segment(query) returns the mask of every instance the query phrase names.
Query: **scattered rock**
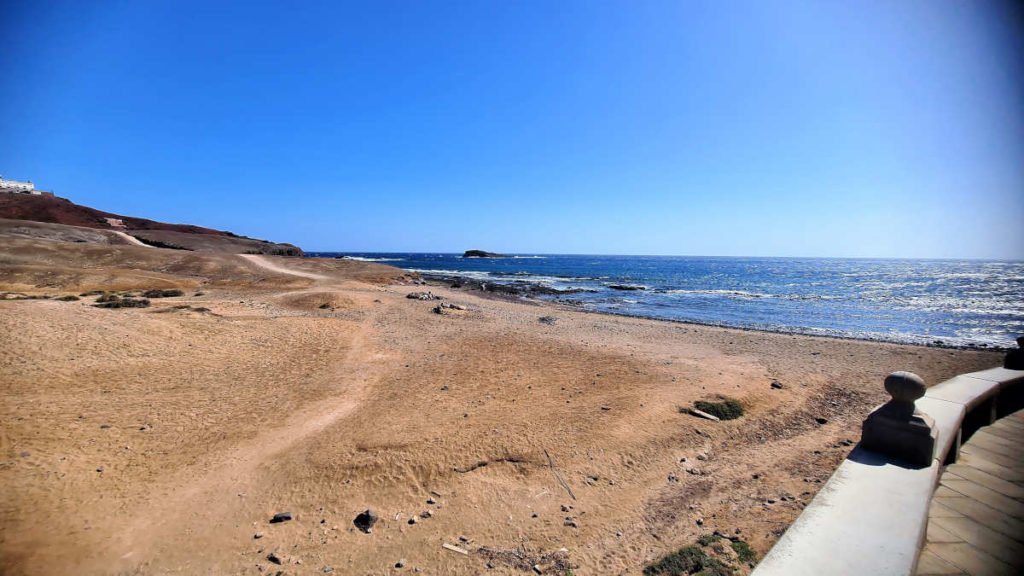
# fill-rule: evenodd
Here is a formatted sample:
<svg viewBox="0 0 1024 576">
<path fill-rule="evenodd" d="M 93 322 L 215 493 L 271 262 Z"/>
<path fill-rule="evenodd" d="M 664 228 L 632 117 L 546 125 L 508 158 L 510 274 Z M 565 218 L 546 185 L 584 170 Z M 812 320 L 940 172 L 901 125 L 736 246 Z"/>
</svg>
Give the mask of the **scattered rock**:
<svg viewBox="0 0 1024 576">
<path fill-rule="evenodd" d="M 427 497 L 429 498 L 425 501 L 428 505 L 432 505 L 436 504 L 436 500 L 432 497 Z"/>
<path fill-rule="evenodd" d="M 771 384 L 771 388 L 774 389 L 781 389 L 783 388 L 783 384 L 777 381 L 773 381 Z"/>
<path fill-rule="evenodd" d="M 573 528 L 578 528 L 578 525 L 577 520 L 571 517 L 566 517 L 564 521 L 564 526 L 570 527 Z"/>
<path fill-rule="evenodd" d="M 283 512 L 275 514 L 271 519 L 270 522 L 272 524 L 285 522 L 293 519 L 292 513 L 288 512 Z"/>
<path fill-rule="evenodd" d="M 275 552 L 269 553 L 266 557 L 266 559 L 271 562 L 278 565 L 282 565 L 283 561 L 282 557 Z"/>
<path fill-rule="evenodd" d="M 256 532 L 253 536 L 254 539 L 260 539 L 263 537 L 263 533 L 259 532 Z"/>
<path fill-rule="evenodd" d="M 410 525 L 415 525 L 418 521 L 417 517 L 414 516 L 409 518 L 408 523 Z"/>
<path fill-rule="evenodd" d="M 817 417 L 815 420 L 818 424 L 823 425 L 828 423 L 827 419 L 823 417 Z"/>
<path fill-rule="evenodd" d="M 544 324 L 551 325 L 555 325 L 559 318 L 552 316 L 543 316 L 538 318 L 538 321 Z"/>
<path fill-rule="evenodd" d="M 371 533 L 373 527 L 378 520 L 378 516 L 372 509 L 368 509 L 355 517 L 353 524 L 360 530 L 367 534 Z"/>
<path fill-rule="evenodd" d="M 433 514 L 431 510 L 424 510 L 419 516 L 423 519 L 427 519 L 432 518 Z"/>
<path fill-rule="evenodd" d="M 406 560 L 404 559 L 400 559 L 395 564 L 395 568 L 400 569 L 405 567 L 406 565 Z"/>
<path fill-rule="evenodd" d="M 435 295 L 428 291 L 426 292 L 412 292 L 407 294 L 406 298 L 410 299 L 423 300 L 439 300 L 443 298 Z"/>
</svg>

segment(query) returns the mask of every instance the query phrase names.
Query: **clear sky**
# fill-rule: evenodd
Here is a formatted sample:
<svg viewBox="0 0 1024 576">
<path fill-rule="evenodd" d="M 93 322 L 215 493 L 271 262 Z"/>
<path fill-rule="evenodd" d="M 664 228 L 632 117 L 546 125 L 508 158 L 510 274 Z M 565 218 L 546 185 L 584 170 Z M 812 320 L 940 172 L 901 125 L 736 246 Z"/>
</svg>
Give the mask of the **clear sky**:
<svg viewBox="0 0 1024 576">
<path fill-rule="evenodd" d="M 0 14 L 0 175 L 31 180 L 77 202 L 117 213 L 205 225 L 318 250 L 455 252 L 475 248 L 509 252 L 709 255 L 1024 258 L 1024 17 L 1019 3 L 990 0 L 699 2 L 492 1 L 240 2 L 3 0 Z"/>
</svg>

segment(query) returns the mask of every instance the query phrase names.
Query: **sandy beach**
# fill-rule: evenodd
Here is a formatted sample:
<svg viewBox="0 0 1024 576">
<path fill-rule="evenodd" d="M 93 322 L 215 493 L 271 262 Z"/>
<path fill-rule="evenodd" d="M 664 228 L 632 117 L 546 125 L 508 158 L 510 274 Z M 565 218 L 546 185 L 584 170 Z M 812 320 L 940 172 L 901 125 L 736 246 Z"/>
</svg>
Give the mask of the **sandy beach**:
<svg viewBox="0 0 1024 576">
<path fill-rule="evenodd" d="M 747 542 L 759 557 L 768 550 L 851 449 L 867 411 L 886 399 L 881 380 L 892 370 L 913 370 L 931 383 L 1001 363 L 1002 354 L 746 331 L 586 313 L 554 305 L 479 297 L 479 293 L 417 284 L 414 277 L 393 268 L 365 262 L 185 252 L 119 244 L 104 245 L 7 238 L 0 247 L 0 290 L 11 293 L 0 304 L 0 568 L 3 574 L 325 574 L 519 574 L 571 565 L 573 574 L 637 574 L 651 561 L 716 531 Z M 94 308 L 95 295 L 69 302 L 25 296 L 180 288 L 184 296 L 153 299 L 148 309 Z M 733 421 L 712 422 L 681 411 L 699 400 L 737 398 L 746 414 Z M 369 508 L 380 517 L 369 535 L 357 529 L 352 519 Z M 444 300 L 416 300 L 406 294 L 426 289 Z M 440 301 L 465 307 L 433 313 Z M 272 516 L 290 511 L 292 520 L 270 524 Z"/>
</svg>

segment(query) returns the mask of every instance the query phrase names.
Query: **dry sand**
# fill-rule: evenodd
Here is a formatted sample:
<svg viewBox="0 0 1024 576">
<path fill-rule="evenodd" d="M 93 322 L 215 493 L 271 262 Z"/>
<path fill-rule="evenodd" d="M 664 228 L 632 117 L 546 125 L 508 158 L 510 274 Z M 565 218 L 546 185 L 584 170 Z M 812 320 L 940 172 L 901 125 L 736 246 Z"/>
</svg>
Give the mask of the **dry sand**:
<svg viewBox="0 0 1024 576">
<path fill-rule="evenodd" d="M 885 398 L 880 382 L 890 370 L 913 370 L 932 382 L 1001 362 L 997 354 L 751 332 L 611 316 L 493 299 L 441 288 L 429 289 L 469 309 L 440 316 L 431 312 L 436 303 L 405 298 L 416 287 L 392 268 L 354 262 L 212 255 L 147 248 L 8 238 L 0 241 L 0 290 L 59 295 L 98 289 L 183 288 L 184 297 L 154 300 L 152 308 L 107 310 L 92 307 L 92 296 L 73 302 L 42 300 L 0 301 L 0 568 L 3 574 L 318 574 L 328 565 L 338 574 L 523 574 L 521 570 L 482 550 L 518 550 L 537 555 L 563 549 L 576 574 L 636 574 L 649 562 L 716 530 L 739 535 L 762 556 L 851 449 L 840 441 L 857 440 L 863 415 Z M 712 422 L 679 412 L 679 408 L 720 394 L 740 399 L 747 415 L 732 422 Z M 351 520 L 368 507 L 381 517 L 370 535 L 356 530 Z M 293 512 L 290 522 L 268 524 L 275 512 Z M 467 556 L 441 547 L 446 542 L 467 550 Z M 552 326 L 537 320 L 547 314 L 559 318 Z M 172 306 L 208 307 L 207 313 Z"/>
</svg>

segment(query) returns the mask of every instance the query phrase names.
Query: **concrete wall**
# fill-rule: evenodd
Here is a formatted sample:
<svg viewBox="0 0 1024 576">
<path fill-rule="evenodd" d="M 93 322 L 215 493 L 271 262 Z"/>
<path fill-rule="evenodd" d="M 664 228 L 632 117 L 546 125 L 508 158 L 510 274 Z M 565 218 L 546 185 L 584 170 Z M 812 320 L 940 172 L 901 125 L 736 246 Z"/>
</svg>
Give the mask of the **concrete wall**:
<svg viewBox="0 0 1024 576">
<path fill-rule="evenodd" d="M 999 415 L 1019 407 L 1021 392 L 1024 388 L 1024 370 L 994 369 L 961 375 L 932 387 L 916 403 L 917 409 L 931 417 L 938 432 L 934 456 L 929 466 L 911 467 L 889 456 L 869 451 L 858 445 L 836 471 L 810 504 L 755 569 L 754 576 L 784 576 L 834 574 L 913 575 L 926 534 L 929 506 L 945 463 L 954 461 L 958 456 L 962 432 L 991 422 Z"/>
</svg>

